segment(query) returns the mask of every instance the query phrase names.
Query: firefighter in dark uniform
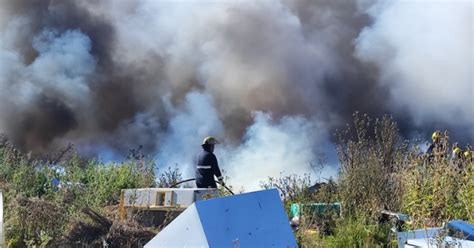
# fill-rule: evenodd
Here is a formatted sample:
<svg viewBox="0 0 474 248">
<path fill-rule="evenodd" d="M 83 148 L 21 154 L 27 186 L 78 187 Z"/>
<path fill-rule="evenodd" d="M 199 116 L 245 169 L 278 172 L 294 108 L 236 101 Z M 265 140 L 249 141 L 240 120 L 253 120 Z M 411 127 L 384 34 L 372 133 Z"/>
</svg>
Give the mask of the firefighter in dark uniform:
<svg viewBox="0 0 474 248">
<path fill-rule="evenodd" d="M 209 137 L 204 138 L 202 145 L 202 150 L 197 159 L 196 170 L 196 186 L 199 188 L 218 188 L 213 176 L 216 176 L 220 184 L 224 186 L 223 177 L 219 168 L 216 156 L 213 153 L 215 145 L 219 143 L 214 137 Z"/>
</svg>

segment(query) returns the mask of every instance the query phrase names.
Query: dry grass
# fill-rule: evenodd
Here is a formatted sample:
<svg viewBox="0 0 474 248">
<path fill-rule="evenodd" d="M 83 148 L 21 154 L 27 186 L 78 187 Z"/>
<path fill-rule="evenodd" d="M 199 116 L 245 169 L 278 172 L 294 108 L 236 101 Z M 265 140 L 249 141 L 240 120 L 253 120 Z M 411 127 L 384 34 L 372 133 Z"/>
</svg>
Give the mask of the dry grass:
<svg viewBox="0 0 474 248">
<path fill-rule="evenodd" d="M 83 209 L 83 213 L 88 221 L 77 221 L 72 224 L 65 238 L 61 242 L 62 245 L 74 246 L 75 245 L 88 245 L 94 247 L 107 244 L 107 247 L 141 247 L 154 237 L 156 234 L 139 225 L 136 223 L 129 221 L 125 222 L 117 220 L 113 221 L 102 215 L 90 209 L 86 208 Z"/>
<path fill-rule="evenodd" d="M 389 117 L 385 117 L 373 120 L 368 116 L 355 114 L 353 126 L 349 126 L 338 135 L 339 141 L 337 147 L 340 163 L 339 193 L 344 207 L 344 214 L 347 216 L 355 215 L 362 211 L 369 216 L 373 216 L 377 215 L 378 211 L 384 209 L 395 210 L 400 209 L 403 191 L 402 183 L 403 179 L 399 173 L 406 167 L 408 163 L 409 153 L 408 149 L 409 143 L 401 139 L 398 133 L 398 129 L 396 123 Z"/>
</svg>

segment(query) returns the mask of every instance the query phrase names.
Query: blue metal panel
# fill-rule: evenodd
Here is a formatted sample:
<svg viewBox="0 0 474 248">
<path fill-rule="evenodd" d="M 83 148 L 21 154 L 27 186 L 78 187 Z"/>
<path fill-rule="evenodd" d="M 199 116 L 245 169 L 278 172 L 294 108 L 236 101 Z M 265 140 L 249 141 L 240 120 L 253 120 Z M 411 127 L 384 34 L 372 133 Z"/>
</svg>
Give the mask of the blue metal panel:
<svg viewBox="0 0 474 248">
<path fill-rule="evenodd" d="M 453 220 L 448 222 L 448 228 L 450 232 L 450 233 L 459 235 L 463 237 L 464 239 L 474 241 L 474 225 L 462 220 Z"/>
<path fill-rule="evenodd" d="M 289 224 L 288 218 L 285 212 L 277 190 L 273 189 L 260 191 L 202 201 L 195 203 L 209 247 L 297 247 L 297 245 Z"/>
</svg>

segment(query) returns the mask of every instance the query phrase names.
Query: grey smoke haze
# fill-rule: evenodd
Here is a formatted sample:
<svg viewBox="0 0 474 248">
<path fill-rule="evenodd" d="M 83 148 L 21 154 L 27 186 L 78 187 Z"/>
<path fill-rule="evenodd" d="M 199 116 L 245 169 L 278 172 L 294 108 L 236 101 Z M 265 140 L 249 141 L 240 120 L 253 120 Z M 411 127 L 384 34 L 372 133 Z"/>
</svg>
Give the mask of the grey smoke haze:
<svg viewBox="0 0 474 248">
<path fill-rule="evenodd" d="M 474 26 L 474 1 L 420 1 L 410 2 L 406 1 L 398 2 L 383 1 L 375 4 L 366 11 L 376 20 L 372 26 L 364 28 L 356 40 L 356 56 L 362 60 L 377 64 L 379 69 L 378 84 L 389 86 L 390 94 L 389 102 L 392 111 L 406 113 L 416 125 L 424 126 L 426 122 L 438 122 L 467 127 L 463 133 L 472 139 L 474 118 L 474 100 L 473 96 L 474 82 L 474 52 L 473 48 Z"/>
<path fill-rule="evenodd" d="M 213 134 L 225 142 L 219 149 L 224 169 L 239 183 L 261 181 L 267 176 L 277 176 L 280 172 L 297 173 L 311 172 L 310 166 L 320 152 L 330 152 L 332 131 L 350 121 L 352 113 L 356 110 L 374 115 L 393 114 L 407 137 L 417 132 L 426 136 L 435 128 L 453 130 L 453 136 L 464 142 L 472 142 L 474 133 L 473 70 L 473 3 L 469 1 L 314 1 L 310 0 L 252 1 L 111 1 L 0 0 L 0 130 L 25 151 L 42 152 L 51 151 L 72 142 L 82 154 L 114 158 L 126 154 L 128 149 L 143 145 L 145 153 L 156 155 L 159 166 L 178 164 L 190 174 L 193 157 L 203 136 Z M 250 179 L 240 172 L 257 168 Z M 334 170 L 328 169 L 323 176 L 334 175 Z"/>
</svg>

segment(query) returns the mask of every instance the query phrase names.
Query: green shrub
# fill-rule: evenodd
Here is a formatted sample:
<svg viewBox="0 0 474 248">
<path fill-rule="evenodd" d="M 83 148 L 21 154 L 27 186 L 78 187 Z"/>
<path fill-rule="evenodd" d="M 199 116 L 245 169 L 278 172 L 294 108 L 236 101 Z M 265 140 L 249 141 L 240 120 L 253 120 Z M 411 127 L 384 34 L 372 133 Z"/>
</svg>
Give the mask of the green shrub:
<svg viewBox="0 0 474 248">
<path fill-rule="evenodd" d="M 131 157 L 127 160 L 120 163 L 106 164 L 96 160 L 85 160 L 74 154 L 68 158 L 54 162 L 37 159 L 33 159 L 28 155 L 22 154 L 7 142 L 2 142 L 0 146 L 0 184 L 4 193 L 5 215 L 5 224 L 8 228 L 6 239 L 9 247 L 47 247 L 51 246 L 62 237 L 68 224 L 76 218 L 81 218 L 79 211 L 86 206 L 101 212 L 105 206 L 117 204 L 120 198 L 121 189 L 130 188 L 150 187 L 155 185 L 154 161 L 148 161 L 142 157 Z M 53 187 L 51 182 L 54 177 L 59 179 L 61 183 L 59 187 Z"/>
<path fill-rule="evenodd" d="M 342 220 L 336 225 L 335 235 L 326 237 L 324 240 L 327 247 L 386 247 L 390 245 L 390 227 L 386 225 L 381 225 L 377 223 L 364 223 L 364 218 L 360 219 L 356 219 Z"/>
<path fill-rule="evenodd" d="M 445 222 L 454 219 L 462 219 L 474 222 L 474 176 L 473 169 L 474 163 L 466 163 L 462 169 L 457 168 L 451 161 L 446 160 L 442 160 L 436 162 L 417 164 L 407 170 L 405 176 L 406 181 L 403 210 L 412 217 L 412 227 L 417 228 L 442 225 Z"/>
<path fill-rule="evenodd" d="M 338 248 L 355 247 L 353 248 L 362 247 L 397 247 L 390 232 L 390 228 L 387 224 L 371 223 L 367 223 L 365 216 L 347 219 L 339 218 L 335 224 L 334 233 L 331 235 L 323 236 L 318 233 L 312 233 L 305 229 L 300 230 L 297 235 L 300 247 L 304 248 L 317 247 Z"/>
</svg>

